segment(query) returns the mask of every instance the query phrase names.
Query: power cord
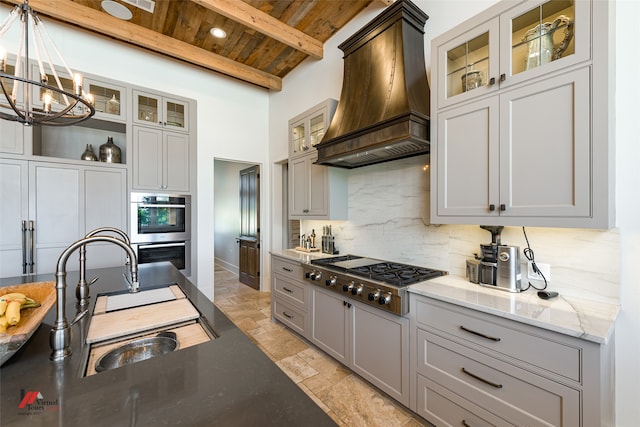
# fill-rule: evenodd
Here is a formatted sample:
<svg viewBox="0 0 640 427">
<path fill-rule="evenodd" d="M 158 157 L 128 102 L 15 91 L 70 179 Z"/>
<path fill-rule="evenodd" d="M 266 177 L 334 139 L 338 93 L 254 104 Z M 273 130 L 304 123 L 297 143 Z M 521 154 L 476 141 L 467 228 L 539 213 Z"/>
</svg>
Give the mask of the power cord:
<svg viewBox="0 0 640 427">
<path fill-rule="evenodd" d="M 527 288 L 520 290 L 525 291 L 529 289 L 530 287 L 535 289 L 539 291 L 546 289 L 548 284 L 546 278 L 537 266 L 535 262 L 535 256 L 534 252 L 531 248 L 528 239 L 524 225 L 522 228 L 524 236 L 526 241 L 527 247 L 522 251 L 527 260 L 531 262 L 532 268 L 534 272 L 538 274 L 543 278 L 544 282 L 544 287 L 538 288 L 529 281 Z"/>
</svg>

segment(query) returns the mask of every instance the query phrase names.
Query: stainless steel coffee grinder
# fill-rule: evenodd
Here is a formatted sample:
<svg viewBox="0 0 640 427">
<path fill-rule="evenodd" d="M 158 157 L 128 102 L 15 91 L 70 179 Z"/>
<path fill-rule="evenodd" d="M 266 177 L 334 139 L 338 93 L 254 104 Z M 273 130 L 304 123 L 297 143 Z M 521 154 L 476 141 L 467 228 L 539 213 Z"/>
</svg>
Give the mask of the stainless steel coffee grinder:
<svg viewBox="0 0 640 427">
<path fill-rule="evenodd" d="M 493 287 L 511 292 L 520 292 L 521 288 L 521 279 L 519 253 L 519 247 L 504 245 L 501 242 L 501 233 L 504 227 L 502 226 L 490 226 L 480 225 L 481 228 L 491 232 L 492 237 L 490 244 L 480 244 L 481 249 L 480 256 L 476 255 L 476 260 L 469 260 L 467 264 L 467 269 L 470 281 L 484 286 Z M 477 271 L 474 271 L 474 266 Z"/>
</svg>

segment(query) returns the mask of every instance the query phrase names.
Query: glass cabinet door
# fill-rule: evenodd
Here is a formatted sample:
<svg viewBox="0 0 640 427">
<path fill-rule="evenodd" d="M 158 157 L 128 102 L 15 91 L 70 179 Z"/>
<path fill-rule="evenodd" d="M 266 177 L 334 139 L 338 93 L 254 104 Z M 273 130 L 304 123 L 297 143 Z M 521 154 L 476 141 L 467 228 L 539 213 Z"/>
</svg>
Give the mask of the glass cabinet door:
<svg viewBox="0 0 640 427">
<path fill-rule="evenodd" d="M 158 97 L 134 91 L 134 121 L 136 121 L 145 124 L 150 124 L 159 125 L 162 119 L 162 113 L 160 109 L 160 98 Z"/>
<path fill-rule="evenodd" d="M 67 103 L 61 93 L 41 87 L 36 88 L 32 87 L 30 98 L 33 106 L 40 108 L 44 108 L 45 98 L 48 96 L 50 100 L 50 107 L 52 111 L 61 111 Z M 73 79 L 62 76 L 58 69 L 56 69 L 56 73 L 58 73 L 58 78 L 63 89 L 64 90 L 71 93 L 75 93 L 75 87 Z M 37 65 L 33 65 L 31 68 L 31 80 L 40 80 L 40 72 Z M 47 85 L 55 87 L 59 87 L 54 74 L 46 74 Z M 79 103 L 76 107 L 79 113 L 86 107 Z"/>
<path fill-rule="evenodd" d="M 487 84 L 487 77 L 489 56 L 489 33 L 486 32 L 460 45 L 455 47 L 447 52 L 447 97 L 449 97 L 478 88 Z"/>
<path fill-rule="evenodd" d="M 591 2 L 579 0 L 545 0 L 547 1 L 526 2 L 510 10 L 501 16 L 501 39 L 503 43 L 500 54 L 501 72 L 508 77 L 502 86 L 516 83 L 590 59 L 591 16 Z"/>
<path fill-rule="evenodd" d="M 290 133 L 291 155 L 296 155 L 308 150 L 308 147 L 306 139 L 306 129 L 305 122 L 304 120 L 290 127 Z"/>
<path fill-rule="evenodd" d="M 324 136 L 325 132 L 325 122 L 326 122 L 324 112 L 310 118 L 309 128 L 310 132 L 310 143 L 312 147 L 314 147 L 321 142 Z"/>
<path fill-rule="evenodd" d="M 570 56 L 575 54 L 574 30 L 575 26 L 575 6 L 573 0 L 557 0 L 546 2 L 511 19 L 511 75 L 515 75 L 544 65 L 561 58 Z"/>
<path fill-rule="evenodd" d="M 444 106 L 450 102 L 446 102 L 455 97 L 456 101 L 461 100 L 492 89 L 496 82 L 499 64 L 499 44 L 498 40 L 499 32 L 499 19 L 494 19 L 481 26 L 441 45 L 438 49 L 438 71 L 443 77 L 438 83 L 438 91 L 439 105 Z"/>
<path fill-rule="evenodd" d="M 93 80 L 86 78 L 84 85 L 92 96 L 94 100 L 94 105 L 96 112 L 96 117 L 111 120 L 117 119 L 126 120 L 126 101 L 125 97 L 126 92 L 125 88 Z"/>
<path fill-rule="evenodd" d="M 163 126 L 169 127 L 184 131 L 188 130 L 188 111 L 187 104 L 181 101 L 167 98 L 163 98 L 164 115 L 163 118 Z"/>
</svg>

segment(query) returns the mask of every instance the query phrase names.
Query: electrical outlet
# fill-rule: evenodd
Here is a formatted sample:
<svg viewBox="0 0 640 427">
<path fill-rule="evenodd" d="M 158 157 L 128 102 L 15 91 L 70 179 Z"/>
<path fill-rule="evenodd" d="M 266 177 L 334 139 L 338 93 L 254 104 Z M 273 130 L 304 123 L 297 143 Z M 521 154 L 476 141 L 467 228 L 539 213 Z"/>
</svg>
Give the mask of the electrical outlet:
<svg viewBox="0 0 640 427">
<path fill-rule="evenodd" d="M 551 281 L 550 264 L 545 264 L 536 262 L 536 266 L 549 283 Z M 542 276 L 538 273 L 534 272 L 533 267 L 531 262 L 528 262 L 528 278 L 534 280 L 544 280 Z"/>
</svg>

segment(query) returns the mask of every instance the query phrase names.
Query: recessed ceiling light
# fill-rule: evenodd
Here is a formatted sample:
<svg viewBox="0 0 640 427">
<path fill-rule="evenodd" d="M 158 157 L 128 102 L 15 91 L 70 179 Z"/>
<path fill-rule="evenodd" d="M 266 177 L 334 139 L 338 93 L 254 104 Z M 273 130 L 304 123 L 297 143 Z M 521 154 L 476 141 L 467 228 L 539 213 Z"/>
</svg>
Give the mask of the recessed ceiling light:
<svg viewBox="0 0 640 427">
<path fill-rule="evenodd" d="M 128 8 L 123 5 L 112 0 L 102 0 L 101 5 L 102 9 L 112 16 L 122 20 L 130 20 L 132 17 L 132 12 Z"/>
<path fill-rule="evenodd" d="M 224 30 L 220 28 L 214 27 L 215 28 L 211 28 L 210 32 L 214 37 L 219 38 L 224 38 L 228 35 L 227 34 Z"/>
</svg>

